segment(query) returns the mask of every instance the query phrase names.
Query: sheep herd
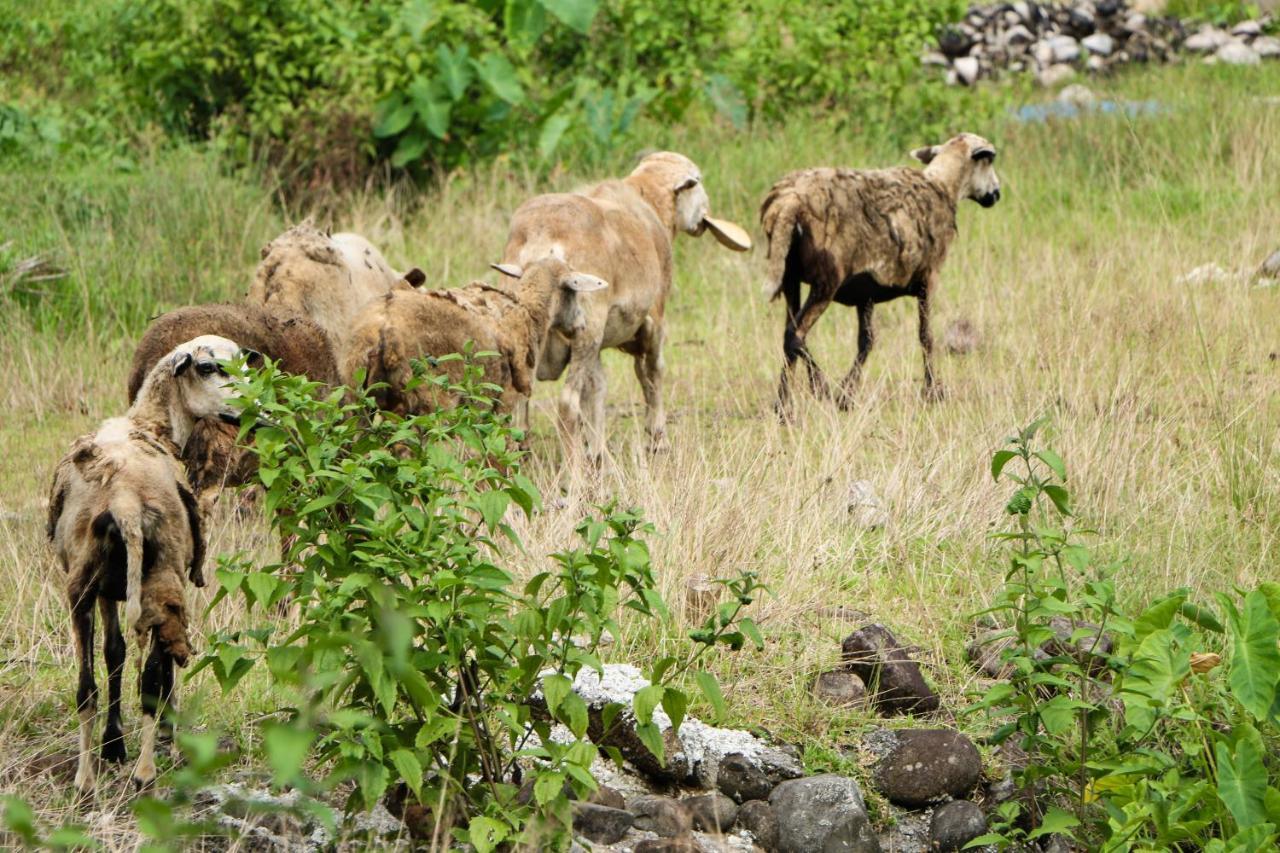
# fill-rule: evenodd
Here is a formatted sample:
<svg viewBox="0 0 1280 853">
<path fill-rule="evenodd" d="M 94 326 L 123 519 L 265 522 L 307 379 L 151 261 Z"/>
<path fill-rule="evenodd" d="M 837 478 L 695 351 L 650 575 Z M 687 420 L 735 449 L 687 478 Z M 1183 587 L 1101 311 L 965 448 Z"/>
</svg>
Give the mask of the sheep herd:
<svg viewBox="0 0 1280 853">
<path fill-rule="evenodd" d="M 156 731 L 176 706 L 175 671 L 190 655 L 186 585 L 204 586 L 202 522 L 221 487 L 253 479 L 252 455 L 236 445 L 238 418 L 224 364 L 238 356 L 255 366 L 266 355 L 282 369 L 334 386 L 363 378 L 381 407 L 406 415 L 452 404 L 436 385 L 410 385 L 413 360 L 459 352 L 469 345 L 485 353 L 485 380 L 502 387 L 496 405 L 525 427 L 534 380 L 554 380 L 567 372 L 557 411 L 566 466 L 598 464 L 606 447 L 602 349 L 617 348 L 632 356 L 646 406 L 646 429 L 655 449 L 667 442 L 662 396 L 664 312 L 673 277 L 672 241 L 679 234 L 711 234 L 729 250 L 748 251 L 752 240 L 740 226 L 710 216 L 710 203 L 698 166 L 680 154 L 662 152 L 645 156 L 630 174 L 574 193 L 538 195 L 516 209 L 498 272 L 514 281 L 505 286 L 427 287 L 420 269 L 398 274 L 365 238 L 297 225 L 267 244 L 244 303 L 183 307 L 154 319 L 138 344 L 127 383 L 128 411 L 75 441 L 56 469 L 49 502 L 48 535 L 64 571 L 78 670 L 79 759 L 75 786 L 90 795 L 97 779 L 93 743 L 98 708 L 94 661 L 95 611 L 101 618 L 108 678 L 108 712 L 100 752 L 103 761 L 126 761 L 119 696 L 126 649 L 118 603 L 139 650 L 142 741 L 133 779 L 140 788 L 154 781 Z M 849 406 L 873 341 L 873 306 L 906 294 L 917 297 L 927 396 L 940 394 L 932 366 L 929 303 L 956 226 L 956 206 L 967 197 L 989 208 L 1000 196 L 992 143 L 970 133 L 912 152 L 925 169 L 809 169 L 786 175 L 770 189 L 759 212 L 768 247 L 766 291 L 787 304 L 778 411 L 788 415 L 793 368 L 803 358 L 815 393 L 831 394 L 825 378 L 806 345 L 806 334 L 832 301 L 858 308 L 858 354 L 837 395 L 841 407 Z M 440 370 L 460 370 L 456 362 L 443 362 Z M 811 288 L 801 305 L 801 284 Z"/>
</svg>

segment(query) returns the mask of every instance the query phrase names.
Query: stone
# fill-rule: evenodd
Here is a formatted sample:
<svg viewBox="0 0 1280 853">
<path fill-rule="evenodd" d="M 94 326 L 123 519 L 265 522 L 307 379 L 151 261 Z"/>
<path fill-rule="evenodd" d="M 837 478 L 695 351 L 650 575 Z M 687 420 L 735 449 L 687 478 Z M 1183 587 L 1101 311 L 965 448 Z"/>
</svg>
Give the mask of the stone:
<svg viewBox="0 0 1280 853">
<path fill-rule="evenodd" d="M 686 798 L 680 801 L 690 813 L 694 829 L 705 832 L 723 833 L 731 829 L 737 820 L 738 806 L 730 797 L 718 792 Z"/>
<path fill-rule="evenodd" d="M 921 60 L 923 65 L 931 67 L 949 67 L 949 60 L 942 52 L 930 51 L 923 54 Z"/>
<path fill-rule="evenodd" d="M 979 61 L 976 57 L 970 56 L 966 56 L 955 59 L 953 65 L 959 79 L 966 85 L 971 85 L 976 82 L 980 70 Z"/>
<path fill-rule="evenodd" d="M 717 774 L 717 789 L 739 803 L 755 799 L 763 800 L 768 798 L 774 786 L 763 770 L 757 764 L 745 755 L 735 753 L 725 756 L 719 763 Z"/>
<path fill-rule="evenodd" d="M 926 684 L 918 664 L 912 660 L 893 635 L 883 625 L 871 624 L 851 633 L 842 643 L 842 659 L 848 668 L 864 682 L 878 710 L 889 714 L 912 713 L 930 713 L 937 710 L 940 704 L 937 694 Z"/>
<path fill-rule="evenodd" d="M 861 707 L 867 704 L 866 688 L 860 678 L 851 672 L 841 669 L 820 673 L 815 679 L 813 689 L 814 696 L 824 702 L 834 705 L 848 707 Z"/>
<path fill-rule="evenodd" d="M 881 848 L 869 821 L 860 789 L 855 780 L 834 774 L 824 774 L 806 778 L 786 781 L 778 785 L 768 799 L 777 820 L 779 833 L 778 850 L 782 853 L 812 853 L 816 851 L 848 851 L 852 853 L 879 853 Z"/>
<path fill-rule="evenodd" d="M 1242 38 L 1248 38 L 1255 37 L 1262 34 L 1263 30 L 1261 23 L 1255 20 L 1246 20 L 1238 23 L 1230 30 L 1230 34 Z"/>
<path fill-rule="evenodd" d="M 605 844 L 612 844 L 622 839 L 633 826 L 635 819 L 629 811 L 587 802 L 574 802 L 573 807 L 573 830 L 594 842 Z"/>
<path fill-rule="evenodd" d="M 1003 39 L 1004 44 L 1008 46 L 1023 46 L 1031 44 L 1035 41 L 1035 36 L 1027 27 L 1021 24 L 1017 24 L 1004 32 Z"/>
<path fill-rule="evenodd" d="M 722 585 L 714 583 L 710 577 L 704 574 L 696 574 L 689 577 L 685 583 L 685 618 L 689 624 L 700 625 L 714 613 L 722 589 Z"/>
<path fill-rule="evenodd" d="M 1086 61 L 1086 69 L 1091 73 L 1101 73 L 1107 69 L 1107 65 L 1106 61 L 1103 57 L 1096 55 L 1089 55 Z"/>
<path fill-rule="evenodd" d="M 889 520 L 888 513 L 882 500 L 877 494 L 872 484 L 866 480 L 856 480 L 850 484 L 847 497 L 846 509 L 854 524 L 865 529 L 877 529 L 886 526 Z"/>
<path fill-rule="evenodd" d="M 1280 58 L 1280 38 L 1269 36 L 1264 36 L 1255 39 L 1250 46 L 1261 58 L 1265 59 Z"/>
<path fill-rule="evenodd" d="M 685 745 L 671 727 L 669 717 L 659 709 L 654 711 L 654 720 L 662 731 L 665 762 L 658 759 L 642 741 L 636 731 L 636 721 L 631 710 L 618 713 L 607 728 L 604 723 L 604 710 L 612 701 L 630 708 L 635 693 L 650 684 L 638 669 L 629 665 L 608 665 L 602 677 L 589 668 L 584 668 L 575 679 L 574 689 L 588 705 L 588 737 L 599 746 L 613 746 L 643 775 L 660 782 L 683 781 L 689 777 L 691 770 L 686 755 Z"/>
<path fill-rule="evenodd" d="M 779 841 L 779 826 L 777 818 L 770 804 L 763 800 L 749 800 L 741 805 L 737 814 L 737 823 L 739 827 L 751 833 L 757 845 L 770 853 L 778 849 Z"/>
<path fill-rule="evenodd" d="M 1147 25 L 1147 16 L 1140 12 L 1132 12 L 1126 19 L 1124 23 L 1124 29 L 1131 33 L 1136 33 L 1144 31 Z"/>
<path fill-rule="evenodd" d="M 1261 279 L 1271 278 L 1274 279 L 1280 279 L 1280 249 L 1277 249 L 1260 265 L 1255 275 L 1256 278 Z"/>
<path fill-rule="evenodd" d="M 943 333 L 943 346 L 950 355 L 966 355 L 972 352 L 977 348 L 979 341 L 979 334 L 971 322 L 964 317 L 950 322 Z"/>
<path fill-rule="evenodd" d="M 703 853 L 702 849 L 693 837 L 686 835 L 681 837 L 669 838 L 647 839 L 639 842 L 633 849 L 634 853 Z"/>
<path fill-rule="evenodd" d="M 628 810 L 634 817 L 634 827 L 639 830 L 653 832 L 662 837 L 673 837 L 688 833 L 692 828 L 692 817 L 688 809 L 678 801 L 671 798 L 657 795 L 645 795 L 634 798 L 628 802 Z"/>
<path fill-rule="evenodd" d="M 1114 51 L 1115 45 L 1114 39 L 1111 36 L 1104 33 L 1095 33 L 1081 40 L 1081 45 L 1088 51 L 1093 54 L 1105 57 L 1110 55 Z"/>
<path fill-rule="evenodd" d="M 1177 279 L 1175 283 L 1182 285 L 1200 285 L 1216 283 L 1229 283 L 1237 277 L 1234 273 L 1215 263 L 1208 263 L 1195 268 Z"/>
<path fill-rule="evenodd" d="M 1054 54 L 1052 44 L 1047 40 L 1041 40 L 1031 47 L 1030 52 L 1038 64 L 1041 68 L 1046 68 L 1054 64 Z"/>
<path fill-rule="evenodd" d="M 1043 87 L 1048 88 L 1054 87 L 1074 77 L 1076 72 L 1072 66 L 1065 64 L 1055 64 L 1049 66 L 1040 72 L 1037 78 L 1038 83 Z"/>
<path fill-rule="evenodd" d="M 591 793 L 587 798 L 587 802 L 612 808 L 625 810 L 626 804 L 624 796 L 615 789 L 607 785 L 600 785 L 596 791 Z"/>
<path fill-rule="evenodd" d="M 1211 26 L 1206 26 L 1183 42 L 1183 48 L 1189 51 L 1201 53 L 1213 53 L 1231 40 L 1230 36 L 1221 30 Z"/>
<path fill-rule="evenodd" d="M 961 797 L 976 786 L 982 775 L 981 759 L 974 744 L 964 734 L 948 729 L 914 729 L 897 731 L 897 744 L 890 753 L 875 766 L 873 777 L 879 790 L 893 803 L 908 807 L 924 806 L 946 797 Z"/>
<path fill-rule="evenodd" d="M 1007 631 L 986 631 L 974 638 L 966 647 L 966 658 L 981 674 L 994 679 L 1005 679 L 1012 673 L 1013 667 L 1002 660 L 1003 652 L 1016 644 L 1016 638 L 1009 636 Z"/>
<path fill-rule="evenodd" d="M 948 57 L 955 58 L 968 55 L 975 43 L 975 39 L 962 29 L 954 27 L 947 27 L 940 35 L 938 39 L 939 50 Z"/>
<path fill-rule="evenodd" d="M 1054 63 L 1068 63 L 1073 62 L 1080 57 L 1080 44 L 1074 37 L 1063 35 L 1053 37 L 1049 41 L 1049 45 L 1052 51 L 1052 55 Z"/>
<path fill-rule="evenodd" d="M 974 803 L 962 800 L 956 800 L 942 805 L 934 810 L 930 826 L 930 849 L 944 852 L 961 850 L 971 841 L 987 832 L 987 822 L 981 808 Z"/>
<path fill-rule="evenodd" d="M 1232 65 L 1258 65 L 1261 61 L 1261 55 L 1249 45 L 1239 41 L 1231 41 L 1218 48 L 1214 55 L 1219 62 Z"/>
</svg>

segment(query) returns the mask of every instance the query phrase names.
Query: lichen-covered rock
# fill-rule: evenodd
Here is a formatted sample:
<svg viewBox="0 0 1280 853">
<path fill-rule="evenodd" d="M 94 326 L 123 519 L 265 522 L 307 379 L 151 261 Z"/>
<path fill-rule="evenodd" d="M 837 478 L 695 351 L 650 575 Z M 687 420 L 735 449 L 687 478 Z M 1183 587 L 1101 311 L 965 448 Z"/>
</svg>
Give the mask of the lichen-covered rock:
<svg viewBox="0 0 1280 853">
<path fill-rule="evenodd" d="M 619 809 L 587 802 L 575 802 L 573 806 L 573 830 L 592 841 L 603 844 L 611 844 L 621 840 L 632 827 L 635 819 L 630 812 Z"/>
<path fill-rule="evenodd" d="M 925 682 L 919 666 L 883 625 L 872 624 L 852 633 L 842 642 L 842 658 L 848 668 L 862 680 L 876 706 L 884 713 L 930 713 L 937 710 L 940 704 L 937 694 Z"/>
<path fill-rule="evenodd" d="M 680 802 L 668 797 L 652 795 L 633 798 L 628 804 L 628 811 L 635 817 L 634 824 L 636 829 L 653 832 L 662 837 L 674 837 L 690 832 L 693 825 L 691 812 Z"/>
<path fill-rule="evenodd" d="M 739 827 L 750 832 L 757 845 L 770 853 L 777 850 L 779 845 L 779 826 L 777 817 L 769 803 L 763 800 L 750 800 L 740 805 L 737 816 L 737 823 Z"/>
<path fill-rule="evenodd" d="M 869 821 L 860 789 L 854 780 L 833 773 L 782 782 L 769 797 L 769 803 L 778 821 L 779 837 L 778 850 L 782 853 L 813 853 L 817 851 L 849 851 L 853 853 L 880 853 L 881 848 Z"/>
<path fill-rule="evenodd" d="M 981 808 L 974 803 L 962 800 L 956 800 L 942 805 L 934 810 L 930 826 L 930 839 L 931 849 L 945 853 L 962 850 L 969 842 L 985 833 L 987 829 L 987 823 Z"/>
<path fill-rule="evenodd" d="M 961 797 L 976 786 L 982 775 L 981 759 L 974 744 L 961 733 L 946 729 L 915 729 L 896 732 L 897 744 L 876 766 L 873 777 L 877 787 L 891 802 L 905 806 L 922 806 L 949 797 Z"/>
<path fill-rule="evenodd" d="M 694 828 L 704 832 L 723 833 L 732 828 L 736 821 L 739 807 L 732 799 L 722 793 L 714 792 L 687 798 L 680 801 L 691 815 Z"/>
<path fill-rule="evenodd" d="M 860 707 L 867 704 L 867 694 L 865 686 L 859 677 L 847 670 L 839 669 L 821 673 L 815 678 L 813 690 L 814 696 L 822 701 L 833 705 L 849 707 Z"/>
<path fill-rule="evenodd" d="M 775 786 L 759 765 L 746 756 L 734 753 L 724 757 L 719 763 L 717 777 L 717 786 L 720 791 L 739 803 L 749 800 L 766 800 Z"/>
</svg>

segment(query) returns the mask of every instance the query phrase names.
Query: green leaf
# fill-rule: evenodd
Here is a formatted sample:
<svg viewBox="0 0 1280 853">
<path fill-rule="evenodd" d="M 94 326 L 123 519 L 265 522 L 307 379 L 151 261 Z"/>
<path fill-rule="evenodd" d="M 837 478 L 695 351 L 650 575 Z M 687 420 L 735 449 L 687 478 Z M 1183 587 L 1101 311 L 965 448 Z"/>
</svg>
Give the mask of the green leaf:
<svg viewBox="0 0 1280 853">
<path fill-rule="evenodd" d="M 598 9 L 599 0 L 541 0 L 541 4 L 555 17 L 570 28 L 581 34 L 587 34 Z"/>
<path fill-rule="evenodd" d="M 1267 775 L 1262 756 L 1263 749 L 1260 735 L 1252 726 L 1245 724 L 1236 728 L 1236 743 L 1232 751 L 1222 739 L 1215 743 L 1214 750 L 1218 768 L 1218 794 L 1231 813 L 1240 829 L 1267 821 L 1265 801 L 1267 786 Z"/>
<path fill-rule="evenodd" d="M 1066 481 L 1066 471 L 1065 464 L 1060 456 L 1052 450 L 1046 449 L 1034 453 L 1037 457 L 1050 467 L 1060 481 Z"/>
<path fill-rule="evenodd" d="M 567 115 L 557 114 L 548 118 L 543 124 L 539 134 L 537 145 L 539 156 L 544 160 L 549 159 L 557 147 L 564 133 L 570 125 L 571 120 Z"/>
<path fill-rule="evenodd" d="M 585 735 L 588 724 L 588 710 L 586 704 L 578 694 L 571 692 L 561 701 L 562 717 L 576 738 L 581 739 Z"/>
<path fill-rule="evenodd" d="M 395 168 L 403 168 L 410 163 L 420 158 L 430 144 L 429 138 L 419 130 L 415 130 L 401 137 L 396 149 L 391 158 L 391 165 Z"/>
<path fill-rule="evenodd" d="M 993 454 L 991 465 L 991 473 L 994 481 L 998 481 L 1003 470 L 1007 463 L 1018 456 L 1017 452 L 1010 450 L 1000 450 Z"/>
<path fill-rule="evenodd" d="M 398 135 L 408 127 L 413 118 L 414 108 L 410 102 L 403 98 L 399 98 L 385 105 L 374 125 L 374 135 L 379 138 L 385 138 Z"/>
<path fill-rule="evenodd" d="M 657 725 L 651 722 L 644 724 L 637 724 L 635 730 L 638 737 L 642 743 L 658 760 L 661 764 L 665 765 L 665 751 L 662 733 Z"/>
<path fill-rule="evenodd" d="M 1180 683 L 1190 674 L 1190 652 L 1179 643 L 1173 628 L 1151 632 L 1135 649 L 1129 670 L 1120 689 L 1121 698 L 1125 706 L 1126 724 L 1141 734 L 1151 729 L 1159 715 L 1166 711 L 1169 701 Z"/>
<path fill-rule="evenodd" d="M 633 707 L 637 721 L 642 724 L 647 724 L 651 722 L 654 710 L 662 700 L 665 688 L 661 685 L 649 685 L 637 691 L 633 697 Z"/>
<path fill-rule="evenodd" d="M 411 750 L 401 748 L 392 751 L 389 756 L 400 777 L 409 787 L 420 801 L 424 775 L 422 767 L 419 760 Z"/>
<path fill-rule="evenodd" d="M 1191 622 L 1204 629 L 1216 633 L 1222 633 L 1226 630 L 1213 611 L 1205 607 L 1189 602 L 1184 602 L 1180 608 L 1180 613 Z"/>
<path fill-rule="evenodd" d="M 1232 627 L 1232 653 L 1229 675 L 1229 683 L 1235 697 L 1255 719 L 1266 721 L 1277 701 L 1277 684 L 1280 680 L 1280 651 L 1277 647 L 1277 637 L 1280 633 L 1280 624 L 1272 613 L 1265 594 L 1255 589 L 1245 597 L 1243 609 L 1238 612 L 1232 606 L 1227 613 Z"/>
<path fill-rule="evenodd" d="M 743 618 L 739 623 L 739 627 L 744 634 L 753 642 L 757 649 L 763 649 L 765 645 L 763 637 L 757 626 L 751 618 Z"/>
<path fill-rule="evenodd" d="M 1047 485 L 1042 488 L 1047 497 L 1048 496 L 1060 513 L 1065 516 L 1072 516 L 1068 491 L 1064 487 L 1056 485 Z"/>
<path fill-rule="evenodd" d="M 474 76 L 469 61 L 469 49 L 465 44 L 454 48 L 442 44 L 437 47 L 436 66 L 449 97 L 455 102 L 460 101 Z"/>
<path fill-rule="evenodd" d="M 1159 600 L 1150 605 L 1134 622 L 1134 636 L 1136 640 L 1140 641 L 1154 631 L 1167 629 L 1172 623 L 1173 618 L 1185 601 L 1188 593 L 1184 590 L 1178 590 Z"/>
<path fill-rule="evenodd" d="M 539 773 L 534 784 L 534 796 L 538 805 L 545 805 L 553 800 L 561 794 L 565 780 L 564 775 L 558 772 L 544 772 Z"/>
<path fill-rule="evenodd" d="M 1077 722 L 1079 709 L 1087 706 L 1064 695 L 1058 695 L 1039 706 L 1038 713 L 1046 731 L 1052 735 L 1059 735 L 1071 728 Z"/>
<path fill-rule="evenodd" d="M 477 853 L 491 853 L 503 841 L 509 836 L 509 829 L 506 825 L 494 819 L 484 816 L 477 816 L 471 820 L 467 830 L 468 839 L 475 848 Z"/>
<path fill-rule="evenodd" d="M 572 681 L 567 677 L 560 674 L 550 674 L 542 678 L 542 691 L 549 711 L 555 715 L 563 700 L 572 690 Z"/>
<path fill-rule="evenodd" d="M 726 704 L 717 681 L 715 677 L 706 671 L 700 671 L 696 674 L 695 679 L 705 697 L 712 704 L 716 723 L 724 719 L 726 712 Z"/>
<path fill-rule="evenodd" d="M 1069 813 L 1057 807 L 1052 807 L 1047 810 L 1038 827 L 1026 836 L 1029 841 L 1046 835 L 1059 834 L 1071 838 L 1070 832 L 1066 831 L 1080 825 L 1079 820 Z"/>
<path fill-rule="evenodd" d="M 478 498 L 478 503 L 485 525 L 491 530 L 497 530 L 510 502 L 509 496 L 504 492 L 495 489 L 481 493 Z"/>
<path fill-rule="evenodd" d="M 482 82 L 501 99 L 510 105 L 517 106 L 524 102 L 524 93 L 515 69 L 504 54 L 493 52 L 487 52 L 478 60 L 474 60 L 472 64 Z"/>
<path fill-rule="evenodd" d="M 665 687 L 662 697 L 662 705 L 663 709 L 671 720 L 673 729 L 678 731 L 687 711 L 688 699 L 684 692 L 674 687 Z"/>
<path fill-rule="evenodd" d="M 285 785 L 295 780 L 302 768 L 313 740 L 313 733 L 299 726 L 288 724 L 275 723 L 264 727 L 263 742 L 267 759 L 277 785 Z"/>
</svg>

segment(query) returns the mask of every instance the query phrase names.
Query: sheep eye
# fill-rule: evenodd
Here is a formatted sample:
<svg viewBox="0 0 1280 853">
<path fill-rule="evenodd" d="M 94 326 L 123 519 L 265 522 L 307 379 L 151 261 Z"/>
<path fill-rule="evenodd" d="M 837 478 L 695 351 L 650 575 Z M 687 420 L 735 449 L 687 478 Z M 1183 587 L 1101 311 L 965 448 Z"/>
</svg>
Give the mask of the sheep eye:
<svg viewBox="0 0 1280 853">
<path fill-rule="evenodd" d="M 215 372 L 215 370 L 221 370 L 213 364 L 208 362 L 202 362 L 197 365 L 197 371 L 200 376 L 208 376 Z"/>
</svg>

